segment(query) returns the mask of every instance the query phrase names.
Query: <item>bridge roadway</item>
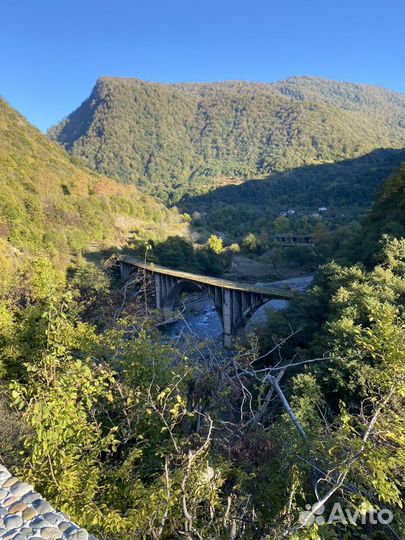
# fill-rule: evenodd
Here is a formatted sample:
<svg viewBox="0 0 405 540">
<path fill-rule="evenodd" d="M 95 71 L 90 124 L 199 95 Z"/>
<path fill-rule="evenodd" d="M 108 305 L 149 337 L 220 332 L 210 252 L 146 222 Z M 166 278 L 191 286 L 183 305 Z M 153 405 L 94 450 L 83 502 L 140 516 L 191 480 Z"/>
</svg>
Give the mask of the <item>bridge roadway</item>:
<svg viewBox="0 0 405 540">
<path fill-rule="evenodd" d="M 224 345 L 229 348 L 232 344 L 232 340 L 236 333 L 259 307 L 271 299 L 291 299 L 294 295 L 293 291 L 273 288 L 261 287 L 233 281 L 172 269 L 152 263 L 148 263 L 129 256 L 119 256 L 121 279 L 128 279 L 130 275 L 136 271 L 143 270 L 154 279 L 155 287 L 156 307 L 163 309 L 173 309 L 176 301 L 189 282 L 201 290 L 206 292 L 212 299 L 223 324 L 224 338 Z"/>
</svg>

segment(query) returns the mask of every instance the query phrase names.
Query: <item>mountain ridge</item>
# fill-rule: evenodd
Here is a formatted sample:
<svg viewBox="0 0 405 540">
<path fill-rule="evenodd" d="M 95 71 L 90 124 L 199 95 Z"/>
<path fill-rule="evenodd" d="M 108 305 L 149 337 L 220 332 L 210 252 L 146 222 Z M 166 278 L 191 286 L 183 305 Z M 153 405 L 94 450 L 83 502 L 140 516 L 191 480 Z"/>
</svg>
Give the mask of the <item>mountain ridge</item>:
<svg viewBox="0 0 405 540">
<path fill-rule="evenodd" d="M 190 181 L 195 178 L 201 185 L 210 184 L 212 178 L 231 177 L 251 177 L 270 174 L 309 164 L 326 163 L 361 156 L 377 148 L 402 148 L 405 135 L 405 96 L 376 87 L 311 78 L 295 77 L 276 83 L 231 82 L 217 83 L 155 83 L 129 78 L 101 77 L 97 81 L 89 97 L 63 121 L 49 130 L 49 137 L 58 142 L 74 156 L 80 157 L 93 170 L 127 183 L 134 183 L 147 192 L 173 203 L 190 188 Z"/>
</svg>

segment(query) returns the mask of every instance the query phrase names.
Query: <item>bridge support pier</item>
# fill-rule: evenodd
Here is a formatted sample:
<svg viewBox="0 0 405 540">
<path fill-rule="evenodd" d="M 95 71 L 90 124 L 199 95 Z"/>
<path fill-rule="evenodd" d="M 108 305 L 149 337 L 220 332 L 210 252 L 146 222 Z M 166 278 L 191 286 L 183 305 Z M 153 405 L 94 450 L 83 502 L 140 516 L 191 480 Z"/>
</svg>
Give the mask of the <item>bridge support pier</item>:
<svg viewBox="0 0 405 540">
<path fill-rule="evenodd" d="M 222 313 L 223 335 L 223 342 L 225 347 L 230 348 L 232 345 L 233 332 L 232 315 L 232 294 L 231 290 L 227 289 L 222 289 Z"/>
<path fill-rule="evenodd" d="M 155 291 L 156 307 L 160 310 L 163 306 L 162 297 L 162 293 L 161 274 L 156 274 L 154 275 L 155 287 Z"/>
<path fill-rule="evenodd" d="M 120 261 L 119 266 L 120 279 L 125 280 L 129 278 L 129 277 L 135 270 L 134 266 L 126 263 L 122 261 Z"/>
</svg>

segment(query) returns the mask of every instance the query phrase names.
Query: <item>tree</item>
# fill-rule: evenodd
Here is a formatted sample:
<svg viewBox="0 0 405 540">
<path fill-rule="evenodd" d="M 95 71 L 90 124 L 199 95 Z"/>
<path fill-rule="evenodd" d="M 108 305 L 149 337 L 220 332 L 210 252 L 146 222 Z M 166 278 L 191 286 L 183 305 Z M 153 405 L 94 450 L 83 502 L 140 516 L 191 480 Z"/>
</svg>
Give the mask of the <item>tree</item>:
<svg viewBox="0 0 405 540">
<path fill-rule="evenodd" d="M 172 236 L 167 238 L 164 242 L 160 242 L 155 245 L 154 250 L 157 260 L 160 264 L 177 269 L 192 269 L 195 264 L 195 255 L 194 248 L 191 242 L 184 238 L 179 236 Z"/>
<path fill-rule="evenodd" d="M 327 506 L 336 500 L 359 511 L 387 506 L 394 511 L 394 522 L 388 526 L 393 538 L 402 537 L 404 531 L 403 496 L 405 457 L 405 429 L 403 411 L 405 407 L 405 369 L 402 352 L 405 345 L 405 323 L 401 306 L 405 292 L 404 268 L 405 264 L 405 240 L 394 240 L 384 243 L 385 262 L 369 273 L 359 268 L 335 271 L 341 285 L 330 299 L 330 310 L 327 315 L 328 323 L 316 338 L 323 347 L 328 344 L 331 350 L 330 356 L 312 368 L 314 389 L 307 385 L 295 389 L 292 405 L 297 415 L 304 421 L 309 417 L 308 405 L 317 391 L 336 398 L 329 398 L 322 421 L 319 415 L 314 427 L 309 427 L 307 434 L 313 442 L 306 450 L 303 462 L 311 471 L 311 464 L 316 463 L 320 482 L 312 512 L 322 505 Z M 349 528 L 341 523 L 340 527 L 350 535 Z M 300 530 L 301 526 L 291 527 L 291 533 Z M 311 526 L 314 535 L 319 528 L 316 524 Z M 298 380 L 302 374 L 293 379 Z"/>
<path fill-rule="evenodd" d="M 222 253 L 223 249 L 223 242 L 221 238 L 214 234 L 212 234 L 208 239 L 207 244 L 208 248 L 214 252 L 214 253 L 218 254 Z"/>
<path fill-rule="evenodd" d="M 284 233 L 289 232 L 291 228 L 290 221 L 287 217 L 283 216 L 278 216 L 273 222 L 273 227 L 276 233 Z"/>
<path fill-rule="evenodd" d="M 249 252 L 259 254 L 263 252 L 264 250 L 264 246 L 262 242 L 257 236 L 252 233 L 248 233 L 244 238 L 242 242 L 242 247 Z"/>
</svg>

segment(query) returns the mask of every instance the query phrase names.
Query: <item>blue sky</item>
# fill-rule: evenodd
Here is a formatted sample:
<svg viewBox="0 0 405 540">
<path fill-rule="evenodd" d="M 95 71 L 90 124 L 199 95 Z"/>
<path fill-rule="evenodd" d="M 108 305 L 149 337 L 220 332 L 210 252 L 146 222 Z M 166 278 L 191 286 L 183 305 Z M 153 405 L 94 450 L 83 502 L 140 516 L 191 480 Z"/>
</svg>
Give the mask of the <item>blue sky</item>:
<svg viewBox="0 0 405 540">
<path fill-rule="evenodd" d="M 44 130 L 71 112 L 88 96 L 97 78 L 104 75 L 134 77 L 152 81 L 171 82 L 182 81 L 251 80 L 270 82 L 295 75 L 323 76 L 332 79 L 375 84 L 403 92 L 404 50 L 404 0 L 125 0 L 1 0 L 0 65 L 0 94 L 37 126 Z"/>
</svg>

